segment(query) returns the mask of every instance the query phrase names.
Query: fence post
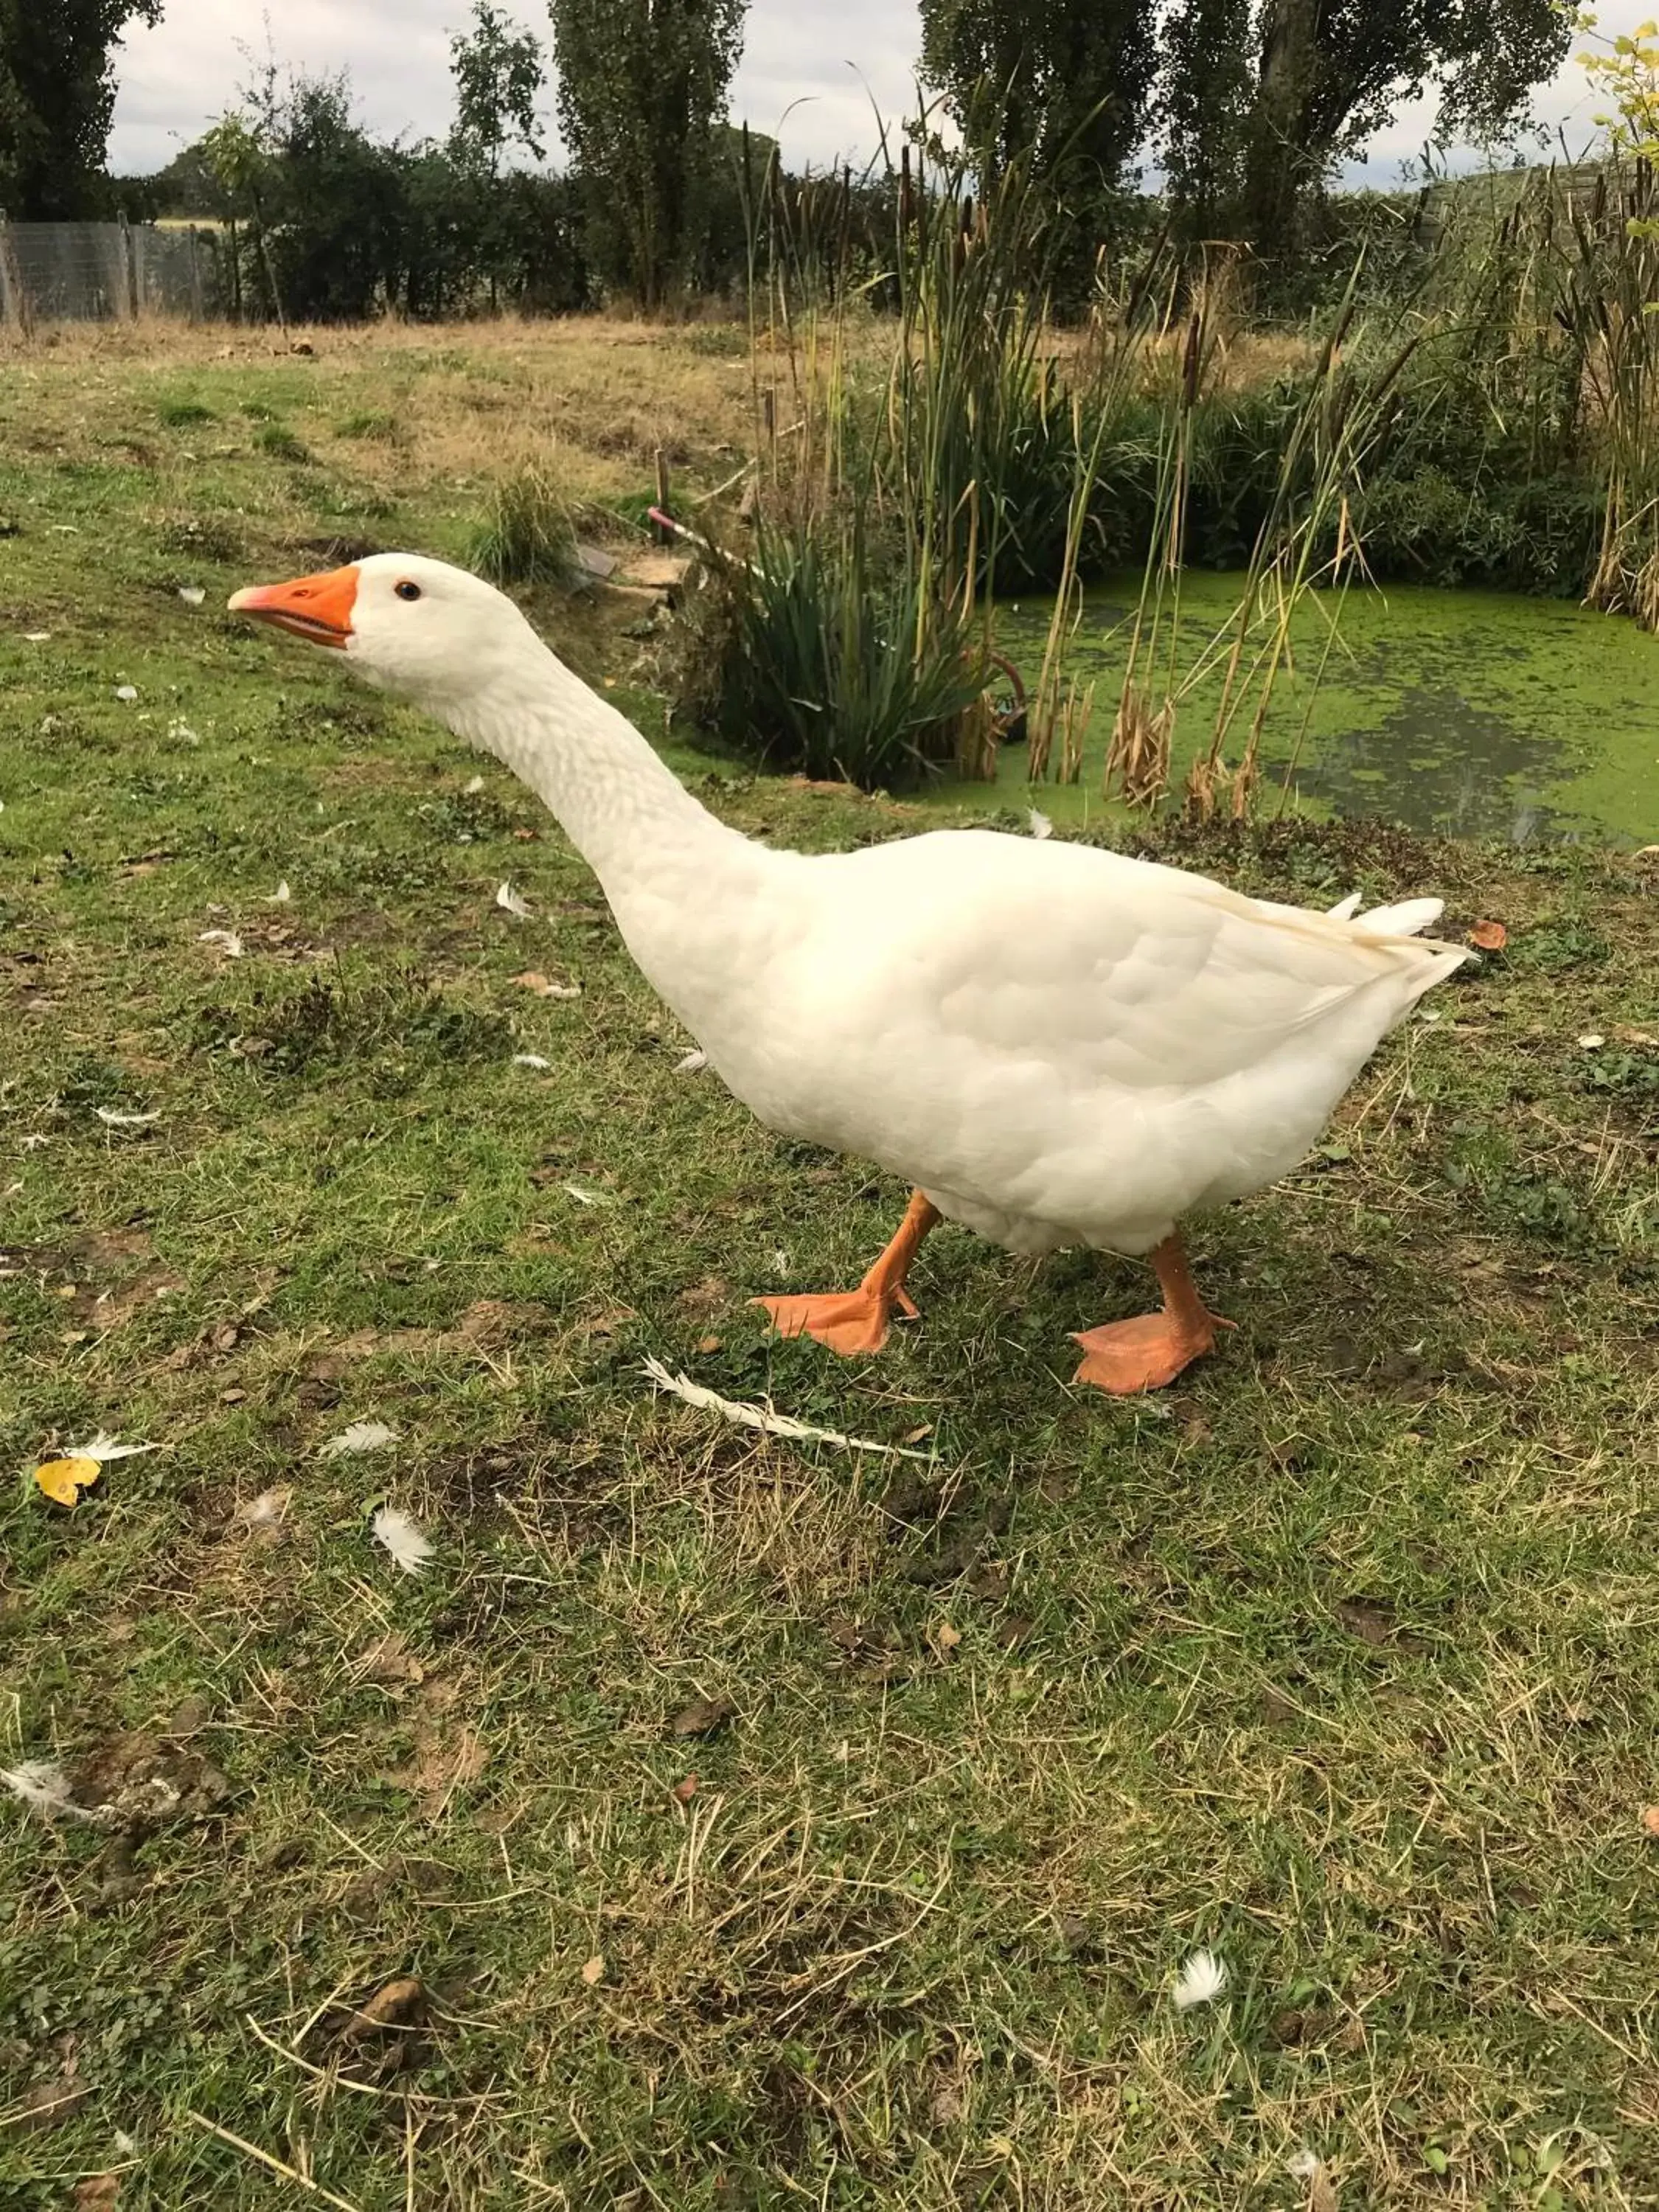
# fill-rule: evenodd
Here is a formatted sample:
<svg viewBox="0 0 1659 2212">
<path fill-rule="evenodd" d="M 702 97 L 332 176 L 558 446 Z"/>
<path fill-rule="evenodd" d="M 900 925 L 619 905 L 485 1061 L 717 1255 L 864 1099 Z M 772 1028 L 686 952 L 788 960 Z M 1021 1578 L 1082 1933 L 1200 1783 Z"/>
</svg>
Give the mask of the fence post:
<svg viewBox="0 0 1659 2212">
<path fill-rule="evenodd" d="M 138 276 L 135 243 L 125 210 L 121 207 L 118 215 L 127 315 L 130 319 L 137 320 L 140 313 Z"/>
<path fill-rule="evenodd" d="M 192 222 L 188 230 L 189 251 L 189 272 L 191 310 L 191 320 L 199 323 L 204 319 L 204 295 L 198 253 L 198 235 L 197 228 Z"/>
<path fill-rule="evenodd" d="M 33 309 L 24 286 L 9 222 L 3 210 L 0 208 L 0 324 L 14 325 L 26 339 L 33 335 Z"/>
</svg>

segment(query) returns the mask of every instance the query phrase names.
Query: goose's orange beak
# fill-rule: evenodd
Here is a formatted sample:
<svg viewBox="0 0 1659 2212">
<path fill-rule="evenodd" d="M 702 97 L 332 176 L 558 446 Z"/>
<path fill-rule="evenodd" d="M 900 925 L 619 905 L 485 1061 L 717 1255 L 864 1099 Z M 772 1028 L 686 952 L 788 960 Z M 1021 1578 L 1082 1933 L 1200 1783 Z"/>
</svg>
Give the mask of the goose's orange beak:
<svg viewBox="0 0 1659 2212">
<path fill-rule="evenodd" d="M 251 586 L 237 592 L 228 601 L 229 611 L 251 616 L 324 646 L 343 650 L 352 634 L 352 618 L 358 582 L 358 568 L 350 565 L 283 583 Z"/>
</svg>

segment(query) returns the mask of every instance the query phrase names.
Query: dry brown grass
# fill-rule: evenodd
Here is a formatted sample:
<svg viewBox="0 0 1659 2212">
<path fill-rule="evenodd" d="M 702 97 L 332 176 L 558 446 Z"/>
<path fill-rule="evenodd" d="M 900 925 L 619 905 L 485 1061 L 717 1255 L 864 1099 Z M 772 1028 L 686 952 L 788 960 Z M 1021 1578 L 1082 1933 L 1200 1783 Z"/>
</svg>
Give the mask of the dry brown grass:
<svg viewBox="0 0 1659 2212">
<path fill-rule="evenodd" d="M 297 396 L 306 441 L 317 454 L 389 495 L 449 481 L 501 476 L 554 451 L 568 500 L 608 501 L 637 489 L 660 449 L 671 466 L 698 475 L 752 444 L 753 392 L 744 333 L 711 335 L 710 325 L 671 325 L 595 317 L 417 326 L 391 322 L 361 328 L 292 327 L 286 343 L 274 331 L 147 319 L 131 324 L 62 324 L 44 327 L 30 342 L 0 334 L 0 374 L 33 387 L 30 419 L 39 434 L 49 429 L 72 445 L 94 439 L 107 425 L 112 396 L 208 380 L 304 377 Z M 357 414 L 387 414 L 396 427 L 390 436 L 342 436 L 336 427 Z"/>
</svg>

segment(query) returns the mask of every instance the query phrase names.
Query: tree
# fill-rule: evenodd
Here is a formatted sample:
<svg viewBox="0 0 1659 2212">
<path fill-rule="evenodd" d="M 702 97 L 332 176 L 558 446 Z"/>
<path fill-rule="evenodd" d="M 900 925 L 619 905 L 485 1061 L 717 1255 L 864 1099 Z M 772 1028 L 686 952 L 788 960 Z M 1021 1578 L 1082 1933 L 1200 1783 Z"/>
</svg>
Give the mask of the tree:
<svg viewBox="0 0 1659 2212">
<path fill-rule="evenodd" d="M 724 118 L 727 90 L 741 51 L 745 0 L 550 0 L 562 134 L 584 191 L 594 258 L 610 285 L 628 292 L 644 312 L 658 311 L 685 287 L 695 267 L 707 218 L 717 126 Z"/>
<path fill-rule="evenodd" d="M 1243 163 L 1254 81 L 1250 56 L 1251 0 L 1184 0 L 1172 10 L 1164 27 L 1164 81 L 1158 108 L 1167 192 L 1184 236 L 1212 240 L 1231 234 L 1239 219 Z"/>
<path fill-rule="evenodd" d="M 458 108 L 447 149 L 459 189 L 457 213 L 469 238 L 473 260 L 488 276 L 491 312 L 499 307 L 501 281 L 508 264 L 517 258 L 519 197 L 504 191 L 501 172 L 504 156 L 516 146 L 538 161 L 544 153 L 536 103 L 544 82 L 541 46 L 534 36 L 512 29 L 510 21 L 490 0 L 475 0 L 471 31 L 452 36 L 450 52 Z"/>
<path fill-rule="evenodd" d="M 1115 227 L 1115 204 L 1126 169 L 1144 139 L 1157 63 L 1156 0 L 921 0 L 923 81 L 943 94 L 946 111 L 991 174 L 1023 158 L 1033 184 L 1054 203 L 1057 227 L 1048 249 L 1053 282 L 1061 296 L 1086 290 L 1099 241 Z"/>
<path fill-rule="evenodd" d="M 1553 74 L 1568 49 L 1571 24 L 1553 0 L 1261 0 L 1252 23 L 1228 0 L 1179 0 L 1166 27 L 1164 109 L 1172 185 L 1178 196 L 1194 188 L 1214 205 L 1231 197 L 1235 221 L 1264 258 L 1283 257 L 1297 246 L 1298 217 L 1338 162 L 1389 122 L 1400 106 L 1432 89 L 1439 95 L 1439 131 L 1492 142 L 1511 133 L 1523 117 L 1532 89 Z M 1243 85 L 1231 58 L 1242 50 L 1247 57 Z"/>
<path fill-rule="evenodd" d="M 540 43 L 527 32 L 514 33 L 508 18 L 489 0 L 475 0 L 471 31 L 451 37 L 451 68 L 457 91 L 457 116 L 450 135 L 450 153 L 459 169 L 480 174 L 493 185 L 498 177 L 504 155 L 516 144 L 538 162 L 544 152 L 535 103 L 545 81 Z"/>
<path fill-rule="evenodd" d="M 1024 154 L 1038 177 L 1069 162 L 1081 162 L 1103 183 L 1115 186 L 1141 139 L 1156 63 L 1153 0 L 921 0 L 923 79 L 943 94 L 952 118 L 965 133 L 976 131 L 981 117 L 988 117 L 991 143 L 983 149 L 997 166 Z"/>
<path fill-rule="evenodd" d="M 105 164 L 116 90 L 110 52 L 131 21 L 153 26 L 161 17 L 162 0 L 0 0 L 0 207 L 16 220 L 72 220 L 103 212 L 108 198 Z"/>
</svg>

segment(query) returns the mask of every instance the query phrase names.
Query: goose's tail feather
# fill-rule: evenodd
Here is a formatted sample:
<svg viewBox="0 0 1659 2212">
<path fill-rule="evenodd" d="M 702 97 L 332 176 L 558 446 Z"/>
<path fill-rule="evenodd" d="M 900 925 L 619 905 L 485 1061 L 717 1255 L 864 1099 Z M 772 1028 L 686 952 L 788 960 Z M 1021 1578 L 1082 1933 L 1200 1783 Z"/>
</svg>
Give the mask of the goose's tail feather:
<svg viewBox="0 0 1659 2212">
<path fill-rule="evenodd" d="M 1356 921 L 1365 934 L 1377 936 L 1411 936 L 1419 934 L 1438 919 L 1443 910 L 1443 901 L 1430 898 L 1416 899 L 1360 913 L 1361 894 L 1356 891 L 1329 910 L 1329 918 Z"/>
</svg>

